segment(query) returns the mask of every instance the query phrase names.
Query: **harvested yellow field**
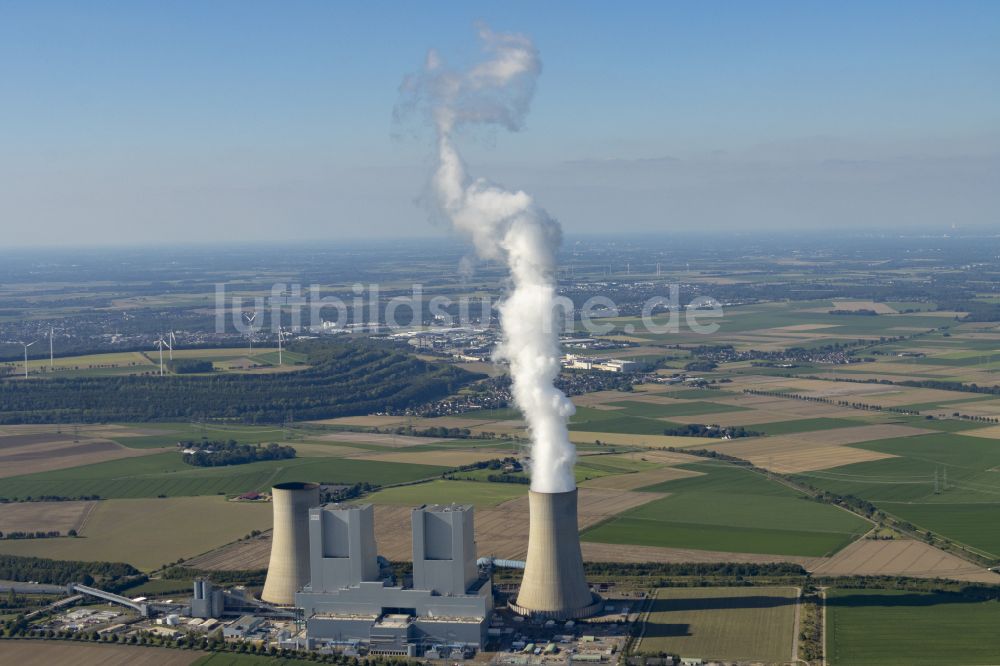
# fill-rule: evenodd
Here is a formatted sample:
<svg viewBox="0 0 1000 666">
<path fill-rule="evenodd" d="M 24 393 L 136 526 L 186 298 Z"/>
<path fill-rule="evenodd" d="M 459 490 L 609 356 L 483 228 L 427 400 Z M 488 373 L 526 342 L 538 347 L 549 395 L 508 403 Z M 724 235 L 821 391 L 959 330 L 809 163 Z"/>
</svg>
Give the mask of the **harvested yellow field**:
<svg viewBox="0 0 1000 666">
<path fill-rule="evenodd" d="M 756 455 L 745 458 L 755 465 L 780 473 L 797 473 L 827 469 L 852 464 L 897 457 L 891 454 L 882 453 L 848 446 L 830 446 L 821 448 L 817 448 L 780 454 Z"/>
<path fill-rule="evenodd" d="M 731 441 L 713 445 L 711 449 L 749 461 L 758 466 L 782 473 L 793 473 L 826 469 L 839 466 L 893 457 L 889 454 L 853 448 L 846 445 L 867 441 L 924 434 L 932 431 L 913 427 L 891 424 L 871 425 L 762 438 L 753 438 L 742 441 Z"/>
<path fill-rule="evenodd" d="M 314 438 L 326 442 L 360 443 L 373 444 L 393 448 L 397 448 L 450 441 L 457 441 L 441 438 L 419 437 L 386 433 L 356 432 L 343 432 L 324 435 Z"/>
<path fill-rule="evenodd" d="M 995 426 L 990 426 L 985 428 L 962 431 L 962 436 L 971 436 L 989 439 L 1000 439 L 1000 425 Z"/>
<path fill-rule="evenodd" d="M 459 450 L 377 453 L 367 452 L 361 455 L 351 456 L 355 459 L 424 465 L 452 467 L 462 466 L 510 455 L 510 451 L 502 451 L 490 449 L 478 449 L 474 450 Z"/>
<path fill-rule="evenodd" d="M 815 575 L 847 576 L 860 575 L 898 575 L 925 578 L 943 578 L 971 582 L 1000 584 L 1000 576 L 983 568 L 922 542 L 907 539 L 877 540 L 862 539 L 850 545 L 810 570 Z"/>
<path fill-rule="evenodd" d="M 0 532 L 7 533 L 18 531 L 46 531 L 55 530 L 64 534 L 73 529 L 80 531 L 86 518 L 93 509 L 96 503 L 92 501 L 65 501 L 61 502 L 18 502 L 4 504 L 0 514 Z"/>
<path fill-rule="evenodd" d="M 703 475 L 699 472 L 671 467 L 624 474 L 599 477 L 582 482 L 580 488 L 616 489 L 621 490 L 633 490 L 676 479 Z"/>
</svg>

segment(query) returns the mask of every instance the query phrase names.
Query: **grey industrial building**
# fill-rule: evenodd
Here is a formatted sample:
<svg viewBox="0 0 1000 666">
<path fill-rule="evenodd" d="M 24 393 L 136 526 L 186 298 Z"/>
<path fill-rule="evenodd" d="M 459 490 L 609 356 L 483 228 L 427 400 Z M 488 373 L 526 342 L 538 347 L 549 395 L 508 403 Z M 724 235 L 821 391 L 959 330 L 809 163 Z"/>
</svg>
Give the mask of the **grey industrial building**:
<svg viewBox="0 0 1000 666">
<path fill-rule="evenodd" d="M 295 596 L 295 605 L 302 609 L 310 641 L 339 643 L 367 642 L 371 653 L 415 656 L 434 645 L 483 647 L 493 603 L 490 575 L 480 575 L 476 562 L 472 507 L 467 505 L 425 505 L 412 510 L 413 556 L 413 579 L 396 585 L 378 558 L 374 534 L 374 512 L 371 504 L 326 504 L 309 509 L 309 582 Z"/>
</svg>

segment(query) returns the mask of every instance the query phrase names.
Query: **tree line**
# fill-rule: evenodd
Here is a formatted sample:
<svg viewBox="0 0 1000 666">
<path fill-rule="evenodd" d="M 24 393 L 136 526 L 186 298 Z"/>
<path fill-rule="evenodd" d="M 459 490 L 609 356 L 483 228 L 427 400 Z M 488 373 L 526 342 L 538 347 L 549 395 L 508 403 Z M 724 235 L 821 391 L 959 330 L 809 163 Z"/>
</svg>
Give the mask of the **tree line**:
<svg viewBox="0 0 1000 666">
<path fill-rule="evenodd" d="M 45 584 L 64 585 L 70 583 L 81 583 L 87 585 L 95 585 L 107 590 L 121 589 L 125 584 L 142 573 L 130 564 L 119 562 L 94 562 L 59 560 L 35 557 L 0 554 L 0 579 L 19 581 L 34 581 Z"/>
<path fill-rule="evenodd" d="M 416 408 L 456 392 L 461 387 L 484 376 L 449 365 L 429 362 L 402 351 L 377 347 L 364 341 L 349 342 L 313 340 L 288 347 L 309 357 L 310 368 L 297 372 L 253 375 L 72 377 L 59 377 L 31 382 L 0 380 L 0 424 L 82 422 L 224 419 L 249 423 L 280 423 L 293 419 L 312 420 Z"/>
</svg>

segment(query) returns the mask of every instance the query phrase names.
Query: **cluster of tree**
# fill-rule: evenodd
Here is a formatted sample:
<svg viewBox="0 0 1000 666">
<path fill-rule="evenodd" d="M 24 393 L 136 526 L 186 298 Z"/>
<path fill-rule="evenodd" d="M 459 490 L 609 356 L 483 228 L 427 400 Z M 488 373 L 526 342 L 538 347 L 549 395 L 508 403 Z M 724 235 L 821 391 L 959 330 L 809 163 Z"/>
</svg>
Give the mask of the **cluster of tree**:
<svg viewBox="0 0 1000 666">
<path fill-rule="evenodd" d="M 334 488 L 321 492 L 321 501 L 325 503 L 330 502 L 341 502 L 357 498 L 378 488 L 377 485 L 367 482 L 358 482 L 353 485 Z"/>
<path fill-rule="evenodd" d="M 746 429 L 744 426 L 729 426 L 723 427 L 715 424 L 711 425 L 699 424 L 696 423 L 692 424 L 687 424 L 665 429 L 663 435 L 674 436 L 732 438 L 730 439 L 761 436 L 765 433 L 758 432 Z"/>
<path fill-rule="evenodd" d="M 35 531 L 18 531 L 0 532 L 0 539 L 12 540 L 27 539 L 56 538 L 61 536 L 61 532 L 57 530 L 52 530 L 44 531 L 39 530 Z M 76 530 L 70 530 L 67 536 L 76 536 Z"/>
<path fill-rule="evenodd" d="M 871 316 L 876 316 L 879 314 L 874 310 L 862 308 L 862 309 L 853 310 L 833 309 L 828 311 L 828 314 L 835 315 L 848 315 Z"/>
<path fill-rule="evenodd" d="M 176 359 L 168 362 L 167 365 L 171 372 L 178 374 L 210 373 L 214 371 L 213 363 L 209 360 L 197 359 Z"/>
<path fill-rule="evenodd" d="M 703 359 L 688 362 L 684 367 L 684 371 L 705 372 L 715 370 L 718 366 L 715 361 Z"/>
<path fill-rule="evenodd" d="M 261 444 L 241 444 L 234 440 L 225 441 L 182 442 L 177 445 L 187 450 L 193 450 L 193 453 L 183 453 L 183 460 L 186 464 L 202 467 L 226 466 L 244 464 L 262 461 L 290 459 L 295 457 L 296 451 L 292 446 L 270 443 L 265 445 Z"/>
<path fill-rule="evenodd" d="M 494 483 L 509 483 L 529 485 L 531 481 L 529 477 L 524 475 L 510 474 L 504 473 L 502 474 L 491 474 L 487 476 L 487 481 Z"/>
<path fill-rule="evenodd" d="M 263 585 L 267 574 L 267 569 L 229 570 L 204 570 L 176 565 L 163 567 L 162 578 L 174 580 L 190 580 L 196 578 L 203 578 L 221 586 L 230 586 L 239 585 L 256 586 Z"/>
<path fill-rule="evenodd" d="M 93 562 L 58 560 L 43 558 L 0 554 L 0 579 L 19 581 L 36 581 L 40 583 L 61 585 L 73 582 L 97 585 L 103 589 L 111 590 L 130 581 L 134 578 L 141 576 L 140 572 L 131 565 L 119 562 Z"/>
<path fill-rule="evenodd" d="M 310 368 L 298 372 L 250 375 L 172 376 L 61 377 L 33 382 L 8 381 L 3 384 L 4 401 L 0 407 L 0 423 L 138 421 L 210 418 L 236 420 L 249 423 L 281 423 L 293 418 L 308 420 L 412 409 L 456 392 L 460 388 L 483 377 L 454 366 L 425 361 L 411 354 L 358 341 L 310 340 L 288 347 L 309 357 Z"/>
</svg>

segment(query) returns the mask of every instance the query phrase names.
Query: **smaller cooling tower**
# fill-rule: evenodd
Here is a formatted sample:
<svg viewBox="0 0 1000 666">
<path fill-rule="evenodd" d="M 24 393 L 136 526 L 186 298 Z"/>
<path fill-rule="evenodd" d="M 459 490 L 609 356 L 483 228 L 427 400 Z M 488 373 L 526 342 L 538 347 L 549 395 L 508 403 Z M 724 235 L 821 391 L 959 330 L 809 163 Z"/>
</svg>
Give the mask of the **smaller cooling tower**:
<svg viewBox="0 0 1000 666">
<path fill-rule="evenodd" d="M 309 582 L 310 575 L 309 546 L 309 509 L 319 504 L 319 485 L 315 483 L 287 482 L 272 487 L 273 527 L 270 559 L 261 599 L 270 603 L 291 605 L 298 590 Z"/>
<path fill-rule="evenodd" d="M 585 578 L 578 530 L 577 507 L 577 489 L 568 492 L 554 493 L 529 492 L 530 517 L 528 551 L 524 575 L 516 602 L 510 605 L 516 613 L 563 620 L 586 617 L 595 613 L 601 606 L 601 598 L 591 592 Z"/>
</svg>

